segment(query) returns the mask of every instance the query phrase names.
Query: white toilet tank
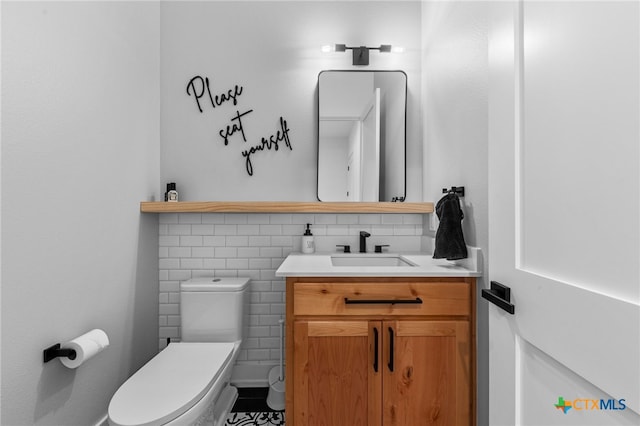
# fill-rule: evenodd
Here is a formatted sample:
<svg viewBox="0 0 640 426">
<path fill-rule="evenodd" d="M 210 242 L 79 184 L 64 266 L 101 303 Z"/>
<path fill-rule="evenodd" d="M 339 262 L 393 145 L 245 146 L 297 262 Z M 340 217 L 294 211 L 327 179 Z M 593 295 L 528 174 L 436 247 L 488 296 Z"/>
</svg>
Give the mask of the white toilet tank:
<svg viewBox="0 0 640 426">
<path fill-rule="evenodd" d="M 248 289 L 250 278 L 225 278 L 199 277 L 182 282 L 180 287 L 181 295 L 180 305 L 181 323 L 181 341 L 186 342 L 234 342 L 242 340 L 248 326 L 248 310 L 249 294 Z"/>
</svg>

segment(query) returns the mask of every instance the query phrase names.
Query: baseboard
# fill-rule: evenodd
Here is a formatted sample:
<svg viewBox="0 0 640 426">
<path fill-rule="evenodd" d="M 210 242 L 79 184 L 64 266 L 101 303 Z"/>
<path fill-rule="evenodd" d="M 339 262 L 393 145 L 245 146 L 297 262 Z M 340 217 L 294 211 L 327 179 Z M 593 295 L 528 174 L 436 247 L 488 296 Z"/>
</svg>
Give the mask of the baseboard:
<svg viewBox="0 0 640 426">
<path fill-rule="evenodd" d="M 278 364 L 236 364 L 233 370 L 231 378 L 231 383 L 237 387 L 269 387 L 268 378 L 269 371 Z"/>
</svg>

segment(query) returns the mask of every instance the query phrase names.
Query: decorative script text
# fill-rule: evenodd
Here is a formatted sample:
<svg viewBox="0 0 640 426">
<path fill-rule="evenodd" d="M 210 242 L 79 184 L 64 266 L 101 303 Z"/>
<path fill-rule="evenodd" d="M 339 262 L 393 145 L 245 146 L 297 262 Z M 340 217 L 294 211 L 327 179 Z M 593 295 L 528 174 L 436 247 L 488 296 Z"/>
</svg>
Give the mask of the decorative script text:
<svg viewBox="0 0 640 426">
<path fill-rule="evenodd" d="M 203 113 L 207 103 L 213 109 L 220 108 L 227 104 L 238 105 L 238 101 L 244 91 L 243 86 L 237 84 L 230 88 L 217 93 L 212 88 L 212 84 L 208 77 L 198 76 L 191 78 L 187 85 L 186 90 L 188 96 L 193 96 L 199 112 Z M 280 116 L 280 128 L 273 134 L 268 137 L 262 137 L 260 143 L 242 151 L 242 155 L 245 159 L 245 167 L 249 176 L 253 176 L 253 171 L 252 155 L 260 151 L 269 150 L 278 151 L 282 141 L 287 148 L 292 149 L 287 122 L 284 118 Z M 245 132 L 246 124 L 246 116 L 254 112 L 253 108 L 241 112 L 237 108 L 235 114 L 228 121 L 227 125 L 217 132 L 226 147 L 229 143 L 233 135 L 240 134 L 243 143 L 247 143 L 247 137 Z"/>
</svg>

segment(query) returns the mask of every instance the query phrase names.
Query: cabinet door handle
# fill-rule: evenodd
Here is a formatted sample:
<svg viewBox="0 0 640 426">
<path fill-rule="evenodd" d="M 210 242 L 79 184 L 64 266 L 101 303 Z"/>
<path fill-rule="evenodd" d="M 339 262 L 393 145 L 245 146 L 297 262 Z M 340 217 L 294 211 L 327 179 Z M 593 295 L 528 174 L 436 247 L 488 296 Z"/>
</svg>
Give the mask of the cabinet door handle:
<svg viewBox="0 0 640 426">
<path fill-rule="evenodd" d="M 379 339 L 377 326 L 373 328 L 374 336 L 374 362 L 373 364 L 374 372 L 378 372 L 378 362 L 379 354 L 378 355 L 379 348 L 378 350 L 379 344 Z"/>
<path fill-rule="evenodd" d="M 389 345 L 389 358 L 388 367 L 390 372 L 394 372 L 394 332 L 393 330 L 390 326 L 388 329 L 390 342 Z"/>
<path fill-rule="evenodd" d="M 390 305 L 399 304 L 422 304 L 423 302 L 421 298 L 417 297 L 414 299 L 351 299 L 344 297 L 344 304 L 392 304 Z"/>
</svg>

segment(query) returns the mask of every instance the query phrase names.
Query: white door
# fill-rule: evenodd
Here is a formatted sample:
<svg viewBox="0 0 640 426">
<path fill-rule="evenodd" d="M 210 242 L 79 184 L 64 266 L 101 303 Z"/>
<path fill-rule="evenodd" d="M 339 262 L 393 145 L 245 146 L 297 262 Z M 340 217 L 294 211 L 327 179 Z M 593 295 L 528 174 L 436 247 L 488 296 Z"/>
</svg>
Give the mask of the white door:
<svg viewBox="0 0 640 426">
<path fill-rule="evenodd" d="M 362 152 L 361 171 L 362 175 L 361 182 L 362 195 L 361 200 L 364 201 L 374 202 L 379 200 L 380 148 L 380 88 L 375 88 L 372 96 L 370 100 L 367 104 L 362 114 Z"/>
<path fill-rule="evenodd" d="M 489 15 L 489 278 L 510 288 L 514 315 L 492 304 L 489 309 L 490 357 L 490 425 L 640 425 L 640 155 L 640 89 L 639 44 L 640 10 L 638 1 L 568 2 L 492 2 Z"/>
<path fill-rule="evenodd" d="M 355 157 L 353 151 L 351 151 L 348 156 L 347 163 L 347 173 L 346 171 L 347 179 L 347 184 L 346 201 L 360 201 L 356 199 L 359 195 L 358 185 L 356 185 L 356 176 L 359 181 L 359 174 L 354 173 L 356 166 L 354 161 Z"/>
<path fill-rule="evenodd" d="M 361 184 L 361 171 L 362 163 L 361 159 L 362 145 L 362 124 L 360 119 L 353 122 L 348 138 L 347 180 L 347 201 L 363 201 L 361 198 Z"/>
</svg>

